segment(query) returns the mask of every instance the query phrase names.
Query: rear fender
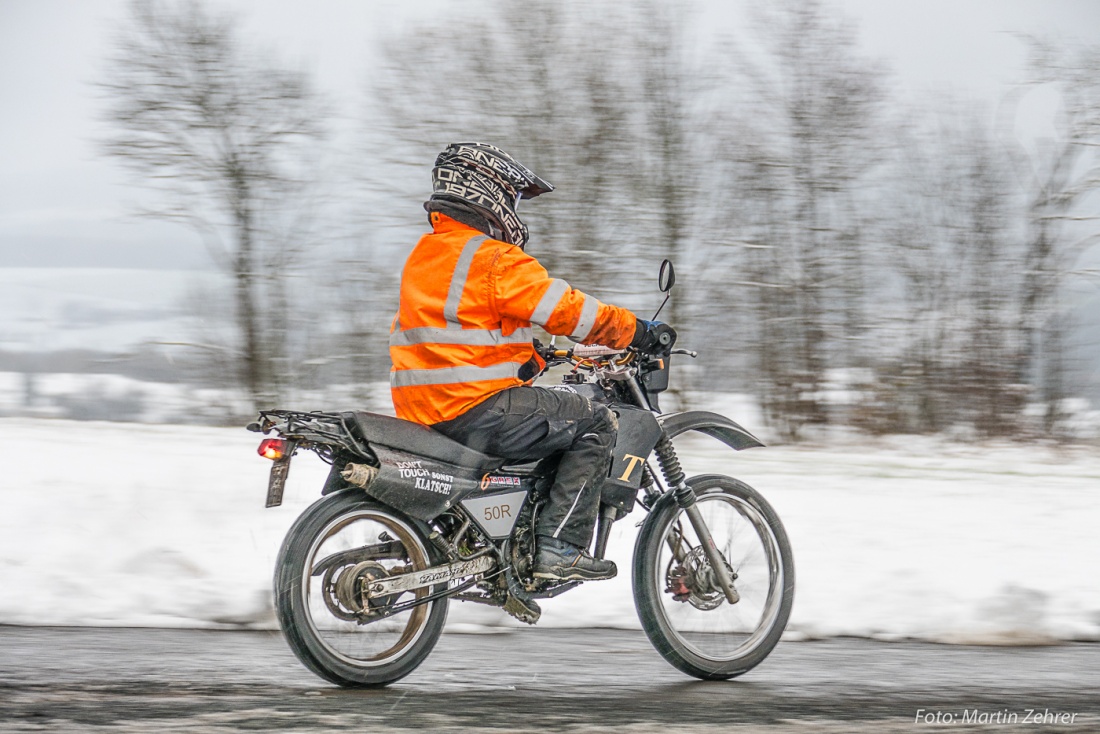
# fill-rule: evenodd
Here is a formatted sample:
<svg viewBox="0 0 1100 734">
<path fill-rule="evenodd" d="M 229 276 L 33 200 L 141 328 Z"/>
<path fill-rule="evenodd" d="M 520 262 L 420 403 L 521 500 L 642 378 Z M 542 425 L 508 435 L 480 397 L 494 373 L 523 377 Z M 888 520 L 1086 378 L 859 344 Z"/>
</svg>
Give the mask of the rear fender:
<svg viewBox="0 0 1100 734">
<path fill-rule="evenodd" d="M 668 437 L 672 438 L 688 431 L 696 431 L 712 437 L 737 450 L 764 446 L 763 442 L 737 423 L 721 415 L 707 411 L 685 411 L 658 416 L 658 420 Z"/>
</svg>

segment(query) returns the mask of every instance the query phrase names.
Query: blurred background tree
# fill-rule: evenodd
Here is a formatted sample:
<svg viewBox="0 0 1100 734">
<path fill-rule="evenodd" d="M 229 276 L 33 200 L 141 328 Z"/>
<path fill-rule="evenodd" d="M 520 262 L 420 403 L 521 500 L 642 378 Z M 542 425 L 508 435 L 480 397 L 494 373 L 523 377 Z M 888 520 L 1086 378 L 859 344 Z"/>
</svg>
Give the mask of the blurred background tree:
<svg viewBox="0 0 1100 734">
<path fill-rule="evenodd" d="M 875 204 L 867 183 L 868 172 L 882 159 L 881 120 L 887 96 L 887 75 L 881 62 L 860 52 L 855 26 L 822 2 L 806 2 L 786 1 L 753 7 L 752 45 L 733 46 L 730 87 L 736 91 L 736 104 L 730 110 L 730 135 L 719 154 L 731 163 L 726 207 L 735 213 L 737 257 L 728 266 L 746 275 L 735 279 L 752 329 L 760 394 L 767 419 L 793 438 L 803 426 L 829 421 L 822 397 L 828 370 L 867 366 L 865 314 L 869 271 L 865 261 L 867 220 Z"/>
<path fill-rule="evenodd" d="M 1067 46 L 1050 39 L 1028 37 L 1031 54 L 1027 76 L 1014 95 L 1045 86 L 1056 93 L 1060 102 L 1054 121 L 1054 135 L 1040 139 L 1020 156 L 1021 179 L 1026 195 L 1026 247 L 1022 265 L 1024 280 L 1017 312 L 1023 347 L 1015 369 L 1018 381 L 1036 383 L 1038 398 L 1044 406 L 1044 432 L 1053 432 L 1062 401 L 1069 396 L 1070 386 L 1066 384 L 1067 331 L 1066 312 L 1059 300 L 1083 253 L 1100 239 L 1100 203 L 1096 200 L 1100 183 L 1100 46 Z"/>
<path fill-rule="evenodd" d="M 162 196 L 142 213 L 179 220 L 201 232 L 217 264 L 232 280 L 235 337 L 228 343 L 202 344 L 214 367 L 236 377 L 254 407 L 271 407 L 284 394 L 293 374 L 289 360 L 292 331 L 288 278 L 310 243 L 314 224 L 310 189 L 315 180 L 316 144 L 324 138 L 325 107 L 306 73 L 285 68 L 243 45 L 235 16 L 214 14 L 198 1 L 133 0 L 127 24 L 119 30 L 106 75 L 100 85 L 106 97 L 105 119 L 112 127 L 103 144 L 107 153 L 119 159 L 142 185 L 159 190 Z"/>
<path fill-rule="evenodd" d="M 982 436 L 1003 435 L 1016 431 L 1023 397 L 1012 368 L 1019 346 L 1015 317 L 1022 280 L 1018 267 L 1023 246 L 1012 219 L 1013 207 L 1019 208 L 1021 197 L 1011 176 L 1007 152 L 993 135 L 982 109 L 964 101 L 940 96 L 913 105 L 894 134 L 893 151 L 884 183 L 895 202 L 883 220 L 882 235 L 889 244 L 885 286 L 874 299 L 880 304 L 879 333 L 883 348 L 876 362 L 874 379 L 864 386 L 867 398 L 855 418 L 857 424 L 881 432 L 938 432 L 964 422 L 975 426 Z"/>
</svg>

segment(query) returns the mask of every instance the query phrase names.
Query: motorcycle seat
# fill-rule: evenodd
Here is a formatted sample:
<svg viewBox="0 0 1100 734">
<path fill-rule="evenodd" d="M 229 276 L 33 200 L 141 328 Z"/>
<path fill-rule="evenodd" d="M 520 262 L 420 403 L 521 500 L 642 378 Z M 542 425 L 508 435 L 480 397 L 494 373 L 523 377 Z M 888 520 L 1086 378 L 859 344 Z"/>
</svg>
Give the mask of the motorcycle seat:
<svg viewBox="0 0 1100 734">
<path fill-rule="evenodd" d="M 504 464 L 505 460 L 472 449 L 426 426 L 394 417 L 363 411 L 347 414 L 367 443 L 380 445 L 458 466 L 481 473 L 495 471 Z"/>
</svg>

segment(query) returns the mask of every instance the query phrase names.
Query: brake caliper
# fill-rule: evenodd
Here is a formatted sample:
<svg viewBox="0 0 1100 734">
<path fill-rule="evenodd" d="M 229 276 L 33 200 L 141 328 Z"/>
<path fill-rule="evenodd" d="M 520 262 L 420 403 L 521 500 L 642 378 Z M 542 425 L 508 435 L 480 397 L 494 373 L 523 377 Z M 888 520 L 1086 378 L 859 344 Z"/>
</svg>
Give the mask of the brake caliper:
<svg viewBox="0 0 1100 734">
<path fill-rule="evenodd" d="M 692 593 L 686 582 L 689 572 L 681 565 L 671 569 L 667 575 L 668 586 L 665 590 L 666 593 L 672 594 L 674 600 L 681 602 L 688 602 Z"/>
</svg>

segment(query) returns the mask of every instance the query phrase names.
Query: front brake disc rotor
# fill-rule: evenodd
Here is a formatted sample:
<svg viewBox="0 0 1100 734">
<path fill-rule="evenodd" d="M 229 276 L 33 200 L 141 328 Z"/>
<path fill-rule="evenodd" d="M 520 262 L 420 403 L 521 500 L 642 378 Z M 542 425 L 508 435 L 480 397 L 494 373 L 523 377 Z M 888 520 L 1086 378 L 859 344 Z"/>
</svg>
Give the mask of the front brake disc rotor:
<svg viewBox="0 0 1100 734">
<path fill-rule="evenodd" d="M 702 546 L 694 548 L 684 561 L 688 571 L 687 576 L 690 593 L 687 602 L 696 608 L 705 611 L 713 610 L 722 604 L 725 599 L 725 595 L 719 586 Z M 727 563 L 727 567 L 731 574 L 731 579 L 735 577 Z"/>
</svg>

